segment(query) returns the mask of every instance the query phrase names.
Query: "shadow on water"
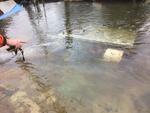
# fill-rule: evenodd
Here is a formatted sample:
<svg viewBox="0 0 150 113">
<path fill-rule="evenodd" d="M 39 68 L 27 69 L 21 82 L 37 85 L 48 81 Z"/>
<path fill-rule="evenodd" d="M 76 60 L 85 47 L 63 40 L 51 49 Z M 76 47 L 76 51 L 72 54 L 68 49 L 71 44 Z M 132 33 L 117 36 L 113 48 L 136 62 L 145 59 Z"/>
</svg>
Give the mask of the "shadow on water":
<svg viewBox="0 0 150 113">
<path fill-rule="evenodd" d="M 33 11 L 33 6 L 31 9 L 31 6 L 28 6 L 26 9 L 29 15 L 29 16 L 31 23 L 33 26 L 36 33 L 36 38 L 38 38 L 40 43 L 44 43 L 45 42 L 44 37 L 45 35 L 40 27 L 36 27 L 39 25 L 40 18 L 42 18 L 41 8 L 40 7 L 38 2 L 34 7 L 35 9 L 35 11 Z M 47 47 L 45 46 L 44 45 L 43 49 L 45 53 L 45 56 L 48 52 L 47 51 Z M 43 4 L 45 18 L 46 20 L 46 14 L 45 9 Z"/>
<path fill-rule="evenodd" d="M 66 20 L 65 24 L 67 35 L 65 38 L 66 40 L 66 47 L 67 49 L 72 48 L 73 37 L 71 36 L 72 32 L 72 30 L 70 20 L 70 6 L 68 2 L 63 3 L 65 4 L 65 14 Z"/>
</svg>

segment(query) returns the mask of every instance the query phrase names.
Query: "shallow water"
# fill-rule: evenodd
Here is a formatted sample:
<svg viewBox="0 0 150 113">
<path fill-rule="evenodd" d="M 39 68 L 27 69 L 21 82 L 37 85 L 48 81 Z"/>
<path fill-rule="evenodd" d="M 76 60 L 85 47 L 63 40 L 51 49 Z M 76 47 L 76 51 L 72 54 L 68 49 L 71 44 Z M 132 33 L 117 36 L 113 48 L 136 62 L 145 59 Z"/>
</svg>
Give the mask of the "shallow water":
<svg viewBox="0 0 150 113">
<path fill-rule="evenodd" d="M 7 53 L 4 48 L 1 49 L 0 60 L 0 68 L 1 72 L 0 76 L 0 110 L 9 113 L 87 113 L 150 113 L 150 90 L 149 92 L 150 84 L 149 68 L 150 64 L 149 40 L 150 30 L 149 32 L 150 24 L 150 9 L 148 4 L 142 4 L 122 3 L 110 4 L 70 2 L 70 3 L 59 2 L 57 3 L 51 3 L 41 4 L 37 6 L 28 6 L 21 12 L 6 20 L 0 22 L 0 29 L 2 33 L 10 37 L 25 39 L 28 43 L 24 45 L 25 61 L 21 61 L 21 54 L 15 56 L 11 53 Z"/>
</svg>

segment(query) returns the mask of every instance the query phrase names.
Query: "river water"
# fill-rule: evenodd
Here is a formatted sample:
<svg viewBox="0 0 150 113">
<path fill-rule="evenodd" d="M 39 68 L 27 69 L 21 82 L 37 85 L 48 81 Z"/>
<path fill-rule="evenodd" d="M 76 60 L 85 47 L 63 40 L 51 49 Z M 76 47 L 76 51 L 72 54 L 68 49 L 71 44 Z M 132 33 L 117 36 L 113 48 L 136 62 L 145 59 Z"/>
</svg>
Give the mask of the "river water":
<svg viewBox="0 0 150 113">
<path fill-rule="evenodd" d="M 59 2 L 55 3 L 50 3 L 40 4 L 36 6 L 32 5 L 25 7 L 23 11 L 9 18 L 0 22 L 0 31 L 9 37 L 22 39 L 28 42 L 23 46 L 25 61 L 22 60 L 21 52 L 16 57 L 11 53 L 6 52 L 6 47 L 1 48 L 0 61 L 0 113 L 150 113 L 150 64 L 150 53 L 149 49 L 150 43 L 150 9 L 149 4 L 117 3 L 97 3 L 75 2 Z"/>
</svg>

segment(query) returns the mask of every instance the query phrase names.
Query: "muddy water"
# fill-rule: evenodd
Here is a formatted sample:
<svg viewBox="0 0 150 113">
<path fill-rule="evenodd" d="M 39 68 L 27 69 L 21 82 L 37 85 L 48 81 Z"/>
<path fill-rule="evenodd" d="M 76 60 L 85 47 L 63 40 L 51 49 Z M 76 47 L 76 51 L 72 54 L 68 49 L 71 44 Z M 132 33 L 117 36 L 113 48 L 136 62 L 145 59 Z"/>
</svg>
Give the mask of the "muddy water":
<svg viewBox="0 0 150 113">
<path fill-rule="evenodd" d="M 1 26 L 0 29 L 2 33 L 10 37 L 23 39 L 29 42 L 23 46 L 26 61 L 22 61 L 20 53 L 16 57 L 12 53 L 8 53 L 4 50 L 7 48 L 1 48 L 0 63 L 0 113 L 150 113 L 150 90 L 149 92 L 150 85 L 150 72 L 149 68 L 150 64 L 149 38 L 150 34 L 150 9 L 148 4 L 133 4 L 129 3 L 121 4 L 118 3 L 114 4 L 86 3 L 81 2 L 71 3 L 57 2 L 59 3 L 52 3 L 40 4 L 36 6 L 28 6 L 21 12 L 12 17 L 0 22 Z"/>
</svg>

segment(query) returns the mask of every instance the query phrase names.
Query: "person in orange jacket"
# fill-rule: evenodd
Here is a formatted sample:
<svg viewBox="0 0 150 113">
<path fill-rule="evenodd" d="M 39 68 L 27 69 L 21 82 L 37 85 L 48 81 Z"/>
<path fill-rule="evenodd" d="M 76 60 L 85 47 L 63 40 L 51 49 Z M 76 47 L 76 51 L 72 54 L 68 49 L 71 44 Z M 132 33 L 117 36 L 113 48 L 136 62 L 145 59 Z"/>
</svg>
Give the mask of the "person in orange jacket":
<svg viewBox="0 0 150 113">
<path fill-rule="evenodd" d="M 21 49 L 21 48 L 23 44 L 24 42 L 25 44 L 25 42 L 18 39 L 13 39 L 5 37 L 4 36 L 0 34 L 0 47 L 2 47 L 6 45 L 10 47 L 15 47 L 15 49 Z M 0 16 L 4 14 L 4 13 L 0 8 Z"/>
<path fill-rule="evenodd" d="M 13 39 L 5 37 L 0 34 L 0 47 L 2 47 L 6 45 L 9 46 L 13 46 L 17 49 L 21 48 L 23 44 L 24 42 L 25 44 L 25 42 L 18 39 Z"/>
</svg>

